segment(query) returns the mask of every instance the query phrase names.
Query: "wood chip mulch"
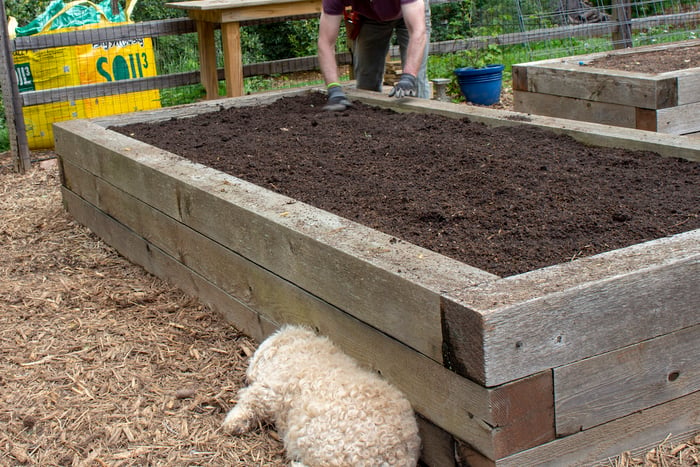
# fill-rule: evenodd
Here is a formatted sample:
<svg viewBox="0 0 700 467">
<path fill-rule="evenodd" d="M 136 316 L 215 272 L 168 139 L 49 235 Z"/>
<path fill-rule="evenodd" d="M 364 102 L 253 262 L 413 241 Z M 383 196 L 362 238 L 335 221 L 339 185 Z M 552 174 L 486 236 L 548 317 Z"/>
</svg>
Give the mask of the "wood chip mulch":
<svg viewBox="0 0 700 467">
<path fill-rule="evenodd" d="M 190 297 L 127 261 L 68 215 L 62 207 L 57 163 L 50 152 L 44 162 L 37 162 L 27 174 L 14 173 L 8 153 L 0 156 L 0 383 L 0 466 L 174 466 L 199 465 L 284 466 L 284 453 L 277 433 L 270 427 L 237 438 L 221 432 L 218 428 L 243 381 L 248 356 L 255 350 L 255 343 Z M 700 466 L 700 436 L 677 445 L 663 444 L 643 457 L 624 454 L 609 464 L 622 467 L 645 466 Z"/>
<path fill-rule="evenodd" d="M 254 350 L 256 344 L 194 300 L 124 259 L 69 216 L 62 208 L 56 160 L 44 162 L 23 176 L 10 171 L 11 160 L 5 155 L 0 160 L 0 407 L 0 466 L 33 465 L 45 466 L 210 465 L 284 466 L 282 446 L 274 431 L 267 429 L 236 438 L 218 430 L 225 414 L 235 402 L 235 396 L 244 379 L 247 358 Z"/>
</svg>

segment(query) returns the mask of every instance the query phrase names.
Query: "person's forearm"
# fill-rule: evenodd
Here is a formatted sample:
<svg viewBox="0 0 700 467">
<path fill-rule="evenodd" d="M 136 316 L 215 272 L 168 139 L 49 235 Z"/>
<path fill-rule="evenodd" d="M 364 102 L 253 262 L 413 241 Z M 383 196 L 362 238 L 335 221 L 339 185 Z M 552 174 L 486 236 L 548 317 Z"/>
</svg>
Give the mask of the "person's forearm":
<svg viewBox="0 0 700 467">
<path fill-rule="evenodd" d="M 425 50 L 426 42 L 425 30 L 424 29 L 423 34 L 411 36 L 408 47 L 406 61 L 401 72 L 413 74 L 413 76 L 417 76 L 419 72 Z"/>
<path fill-rule="evenodd" d="M 409 40 L 406 58 L 406 63 L 403 64 L 402 72 L 411 74 L 416 77 L 419 73 L 425 51 L 427 38 L 427 29 L 426 31 L 424 4 L 422 1 L 416 1 L 406 5 L 403 10 L 404 18 L 409 34 Z"/>
</svg>

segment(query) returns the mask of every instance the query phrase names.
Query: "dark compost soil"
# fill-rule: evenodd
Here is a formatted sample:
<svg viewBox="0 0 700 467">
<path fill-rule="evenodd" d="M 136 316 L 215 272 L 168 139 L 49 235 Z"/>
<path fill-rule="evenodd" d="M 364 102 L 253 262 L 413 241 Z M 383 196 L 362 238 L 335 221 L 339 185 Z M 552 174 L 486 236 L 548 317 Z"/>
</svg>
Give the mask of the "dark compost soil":
<svg viewBox="0 0 700 467">
<path fill-rule="evenodd" d="M 324 95 L 314 94 L 286 98 L 271 105 L 223 110 L 186 119 L 125 126 L 114 130 L 222 171 L 498 275 L 507 276 L 694 229 L 700 228 L 700 163 L 661 157 L 652 153 L 588 147 L 566 136 L 526 127 L 489 128 L 481 124 L 432 115 L 402 114 L 357 103 L 351 110 L 335 114 L 322 111 Z"/>
<path fill-rule="evenodd" d="M 603 57 L 595 59 L 586 64 L 598 68 L 636 72 L 653 73 L 662 73 L 693 68 L 700 67 L 700 46 L 690 46 L 688 47 L 671 47 L 662 50 L 646 51 L 638 51 L 635 53 L 611 53 Z"/>
</svg>

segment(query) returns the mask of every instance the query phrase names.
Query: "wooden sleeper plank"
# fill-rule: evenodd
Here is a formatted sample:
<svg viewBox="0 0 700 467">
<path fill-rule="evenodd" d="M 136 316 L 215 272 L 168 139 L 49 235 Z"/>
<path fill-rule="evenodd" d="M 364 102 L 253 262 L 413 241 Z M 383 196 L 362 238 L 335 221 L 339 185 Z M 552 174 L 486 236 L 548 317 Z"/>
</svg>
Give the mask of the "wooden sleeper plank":
<svg viewBox="0 0 700 467">
<path fill-rule="evenodd" d="M 668 401 L 700 390 L 700 360 L 698 356 L 698 344 L 700 340 L 700 324 L 617 350 L 554 369 L 554 377 L 557 436 L 565 436 Z"/>
<path fill-rule="evenodd" d="M 528 465 L 569 466 L 591 465 L 608 459 L 628 450 L 632 447 L 646 446 L 651 447 L 672 434 L 672 439 L 681 439 L 700 430 L 700 391 L 589 429 L 498 460 L 494 465 L 506 467 L 520 467 Z"/>
</svg>

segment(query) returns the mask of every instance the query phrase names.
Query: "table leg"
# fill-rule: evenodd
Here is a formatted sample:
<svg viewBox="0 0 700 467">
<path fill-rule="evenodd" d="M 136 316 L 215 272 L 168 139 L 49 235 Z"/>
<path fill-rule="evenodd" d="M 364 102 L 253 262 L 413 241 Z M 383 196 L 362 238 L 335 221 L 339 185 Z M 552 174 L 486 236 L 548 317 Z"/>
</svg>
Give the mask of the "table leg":
<svg viewBox="0 0 700 467">
<path fill-rule="evenodd" d="M 206 21 L 196 21 L 196 28 L 198 33 L 200 65 L 200 78 L 206 92 L 206 99 L 215 99 L 219 98 L 218 85 L 218 78 L 214 29 L 214 24 Z"/>
<path fill-rule="evenodd" d="M 221 24 L 223 50 L 224 56 L 224 63 L 226 83 L 226 93 L 228 97 L 242 96 L 244 94 L 243 71 L 242 56 L 240 38 L 240 24 L 237 22 L 229 22 Z"/>
</svg>

